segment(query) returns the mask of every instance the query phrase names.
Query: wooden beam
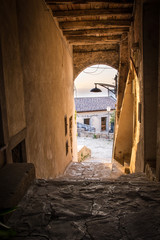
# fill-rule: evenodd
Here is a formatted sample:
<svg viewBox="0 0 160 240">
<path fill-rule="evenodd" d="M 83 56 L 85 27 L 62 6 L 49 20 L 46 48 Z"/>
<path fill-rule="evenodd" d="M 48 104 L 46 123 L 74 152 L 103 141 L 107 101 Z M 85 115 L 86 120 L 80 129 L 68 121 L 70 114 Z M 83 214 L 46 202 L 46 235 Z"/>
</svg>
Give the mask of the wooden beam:
<svg viewBox="0 0 160 240">
<path fill-rule="evenodd" d="M 71 1 L 67 0 L 66 1 L 62 0 L 46 0 L 47 4 L 82 4 L 97 3 L 105 3 L 109 4 L 107 3 L 120 4 L 133 4 L 134 2 L 134 0 L 69 0 Z"/>
<path fill-rule="evenodd" d="M 73 10 L 61 11 L 57 11 L 53 10 L 53 16 L 58 17 L 80 17 L 95 16 L 100 16 L 105 15 L 105 16 L 109 15 L 116 16 L 122 16 L 122 17 L 126 15 L 129 17 L 133 16 L 132 15 L 133 8 L 111 8 L 109 9 L 98 9 L 78 10 Z M 52 9 L 53 9 L 52 5 L 51 8 Z"/>
<path fill-rule="evenodd" d="M 104 43 L 106 44 L 97 44 L 85 45 L 81 45 L 73 46 L 73 52 L 78 53 L 84 52 L 88 52 L 89 50 L 89 52 L 96 51 L 94 52 L 99 51 L 109 51 L 111 49 L 116 51 L 119 52 L 119 43 L 108 44 Z"/>
<path fill-rule="evenodd" d="M 119 20 L 113 19 L 115 20 L 94 20 L 76 21 L 71 21 L 59 22 L 59 24 L 60 28 L 68 30 L 77 29 L 78 31 L 78 29 L 99 28 L 107 28 L 105 27 L 112 28 L 114 25 L 114 27 L 118 27 L 122 26 L 129 27 L 131 23 L 131 20 Z"/>
<path fill-rule="evenodd" d="M 100 53 L 109 52 L 116 53 L 119 51 L 115 51 L 117 50 L 110 48 L 112 49 L 98 49 L 90 51 L 88 50 L 80 50 L 82 51 L 73 50 L 73 54 L 90 53 L 98 53 L 96 52 Z"/>
<path fill-rule="evenodd" d="M 112 28 L 94 29 L 78 30 L 68 30 L 70 31 L 64 30 L 63 33 L 65 36 L 87 36 L 100 35 L 104 34 L 102 35 L 112 35 L 121 34 L 125 32 L 128 32 L 129 30 L 129 28 L 127 27 L 123 27 L 119 28 Z"/>
<path fill-rule="evenodd" d="M 121 41 L 121 35 L 116 35 L 114 36 L 98 37 L 85 37 L 75 36 L 67 37 L 67 40 L 73 45 L 78 45 L 95 44 L 110 44 L 117 43 Z"/>
<path fill-rule="evenodd" d="M 73 48 L 73 52 L 77 53 L 86 52 L 90 52 L 95 51 L 93 52 L 99 51 L 103 51 L 116 50 L 114 51 L 119 52 L 119 44 L 114 44 L 115 43 L 111 44 L 100 44 L 84 45 L 74 46 Z"/>
</svg>

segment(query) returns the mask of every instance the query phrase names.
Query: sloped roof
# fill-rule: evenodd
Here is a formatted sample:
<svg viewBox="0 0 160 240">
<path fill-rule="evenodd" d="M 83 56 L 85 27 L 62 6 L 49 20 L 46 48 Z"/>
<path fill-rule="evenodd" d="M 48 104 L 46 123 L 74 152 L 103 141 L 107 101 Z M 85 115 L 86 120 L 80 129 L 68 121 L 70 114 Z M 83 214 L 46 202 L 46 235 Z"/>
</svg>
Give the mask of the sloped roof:
<svg viewBox="0 0 160 240">
<path fill-rule="evenodd" d="M 106 110 L 108 106 L 112 109 L 115 109 L 116 100 L 112 97 L 85 97 L 83 98 L 75 98 L 75 107 L 77 112 L 84 112 L 97 111 L 101 111 Z"/>
</svg>

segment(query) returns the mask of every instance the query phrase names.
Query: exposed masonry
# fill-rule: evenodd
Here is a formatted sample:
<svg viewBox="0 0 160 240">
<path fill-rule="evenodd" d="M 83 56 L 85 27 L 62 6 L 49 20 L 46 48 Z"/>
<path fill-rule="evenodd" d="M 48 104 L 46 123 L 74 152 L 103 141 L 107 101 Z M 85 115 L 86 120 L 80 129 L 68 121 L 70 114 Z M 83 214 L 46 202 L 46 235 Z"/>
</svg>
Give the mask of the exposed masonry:
<svg viewBox="0 0 160 240">
<path fill-rule="evenodd" d="M 116 69 L 118 69 L 119 63 L 119 51 L 115 49 L 107 50 L 102 50 L 94 49 L 94 47 L 92 51 L 86 51 L 82 50 L 82 52 L 78 51 L 80 52 L 73 51 L 73 56 L 74 74 L 74 78 L 75 78 L 86 68 L 92 65 L 97 64 L 103 64 L 108 65 Z"/>
</svg>

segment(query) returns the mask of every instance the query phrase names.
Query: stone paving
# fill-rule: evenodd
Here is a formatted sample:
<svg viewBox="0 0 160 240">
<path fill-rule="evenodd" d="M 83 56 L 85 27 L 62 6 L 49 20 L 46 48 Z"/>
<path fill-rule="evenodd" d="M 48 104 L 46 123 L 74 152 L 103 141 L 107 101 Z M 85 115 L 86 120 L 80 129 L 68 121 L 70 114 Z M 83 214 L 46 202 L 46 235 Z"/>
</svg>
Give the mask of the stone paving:
<svg viewBox="0 0 160 240">
<path fill-rule="evenodd" d="M 75 178 L 73 177 L 75 169 L 76 165 L 71 165 L 66 171 L 65 176 L 54 180 L 36 180 L 20 203 L 17 209 L 13 214 L 8 223 L 11 226 L 16 230 L 17 236 L 12 240 L 102 240 L 160 240 L 160 183 L 151 182 L 146 178 L 144 174 L 137 174 L 123 175 L 113 164 L 113 172 L 111 173 L 112 168 L 105 168 L 110 175 L 110 179 L 105 178 L 103 174 L 98 180 L 96 175 L 91 177 L 91 175 L 86 168 L 86 174 L 82 171 L 84 170 L 83 166 Z M 98 164 L 91 169 L 98 169 Z M 117 176 L 111 177 L 114 171 Z M 82 177 L 79 176 L 83 172 Z M 101 166 L 99 170 L 103 168 Z"/>
<path fill-rule="evenodd" d="M 16 211 L 8 223 L 16 229 L 18 236 L 13 239 L 20 240 L 43 240 L 47 239 L 52 240 L 99 240 L 103 239 L 108 240 L 138 240 L 142 239 L 149 240 L 160 240 L 160 184 L 149 182 L 142 173 L 138 175 L 121 177 L 117 180 L 103 181 L 80 181 L 78 182 L 37 180 L 35 184 L 31 187 Z"/>
<path fill-rule="evenodd" d="M 74 162 L 69 165 L 64 174 L 64 175 L 58 178 L 60 180 L 70 180 L 74 181 L 85 180 L 96 180 L 98 181 L 103 180 L 114 179 L 120 176 L 124 173 L 124 169 L 117 164 L 107 163 L 99 162 L 95 162 L 95 159 L 91 161 L 93 162 L 88 162 L 88 160 L 78 163 L 80 162 Z"/>
<path fill-rule="evenodd" d="M 100 138 L 95 139 L 87 137 L 77 137 L 77 141 L 78 147 L 83 148 L 81 147 L 85 146 L 91 150 L 91 158 L 90 158 L 85 161 L 90 162 L 98 162 L 111 163 L 112 155 L 112 153 L 113 141 L 111 140 Z"/>
</svg>

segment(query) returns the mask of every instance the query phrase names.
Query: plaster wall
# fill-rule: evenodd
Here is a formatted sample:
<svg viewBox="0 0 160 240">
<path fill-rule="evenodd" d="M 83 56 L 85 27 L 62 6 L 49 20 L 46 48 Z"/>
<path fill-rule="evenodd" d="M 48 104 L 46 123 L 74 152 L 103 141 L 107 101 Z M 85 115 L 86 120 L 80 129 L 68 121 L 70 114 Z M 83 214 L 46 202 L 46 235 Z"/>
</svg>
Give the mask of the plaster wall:
<svg viewBox="0 0 160 240">
<path fill-rule="evenodd" d="M 0 37 L 1 59 L 2 57 L 1 66 L 1 96 L 4 99 L 1 99 L 3 112 L 2 113 L 4 120 L 4 114 L 7 122 L 3 124 L 7 126 L 4 128 L 5 135 L 5 144 L 9 144 L 9 139 L 25 128 L 26 124 L 25 118 L 24 103 L 23 78 L 21 65 L 20 58 L 20 54 L 19 43 L 17 22 L 16 9 L 16 1 L 8 0 L 10 1 L 2 0 L 0 6 Z M 4 112 L 4 107 L 6 111 L 6 115 Z"/>
<path fill-rule="evenodd" d="M 158 56 L 159 52 L 157 51 L 159 40 L 158 38 L 159 34 L 159 18 L 158 14 L 159 10 L 155 4 L 151 3 L 144 3 L 144 13 L 143 18 L 144 22 L 143 37 L 143 44 L 144 50 L 143 54 L 144 68 L 144 121 L 144 157 L 145 163 L 150 162 L 155 166 L 156 162 L 156 154 L 157 132 L 157 119 L 158 85 Z"/>
<path fill-rule="evenodd" d="M 123 100 L 124 93 L 125 89 L 129 67 L 128 50 L 128 36 L 125 34 L 122 35 L 122 40 L 120 46 L 119 56 L 120 60 L 119 63 L 119 71 L 118 86 L 118 90 L 117 107 L 117 119 L 118 121 L 119 117 Z"/>
<path fill-rule="evenodd" d="M 129 162 L 131 155 L 132 146 L 133 128 L 133 101 L 132 86 L 132 82 L 128 76 L 128 80 L 127 82 L 122 105 L 121 110 L 120 118 L 119 119 L 119 123 L 117 127 L 118 131 L 117 130 L 117 135 L 115 141 L 114 155 L 114 159 L 121 163 L 123 165 L 125 161 L 128 162 Z"/>
<path fill-rule="evenodd" d="M 137 109 L 140 119 L 140 121 L 138 127 L 139 128 L 138 133 L 138 138 L 136 138 L 136 143 L 133 139 L 133 147 L 131 163 L 131 171 L 134 172 L 143 172 L 144 170 L 144 93 L 143 88 L 144 90 L 143 83 L 143 1 L 135 1 L 135 13 L 134 21 L 132 24 L 129 35 L 129 54 L 133 64 L 134 64 L 134 71 L 136 71 L 135 76 L 136 74 L 136 83 L 139 87 L 137 89 L 136 98 L 138 95 L 138 99 L 134 99 L 139 102 L 137 102 L 137 104 L 141 104 L 141 109 Z M 134 117 L 135 119 L 136 114 L 137 114 L 135 110 L 133 118 Z"/>
<path fill-rule="evenodd" d="M 158 22 L 159 22 L 158 13 L 159 9 L 157 4 L 154 4 L 159 1 L 152 1 L 148 0 L 140 1 L 135 1 L 134 16 L 134 20 L 132 23 L 128 37 L 128 54 L 133 66 L 135 73 L 136 79 L 136 83 L 137 87 L 134 95 L 134 102 L 133 107 L 134 109 L 132 117 L 133 117 L 133 130 L 135 131 L 133 135 L 132 146 L 131 163 L 130 161 L 131 172 L 135 172 L 144 171 L 146 161 L 152 161 L 155 165 L 156 157 L 156 150 L 157 142 L 156 144 L 157 134 L 157 92 L 158 87 L 157 83 L 158 75 L 157 71 L 158 69 L 158 37 L 159 33 L 158 32 L 159 27 Z M 122 130 L 118 122 L 115 136 L 117 137 L 120 131 Z M 120 148 L 120 144 L 116 143 L 115 149 Z M 123 108 L 120 112 L 120 119 L 122 116 Z M 137 122 L 137 126 L 134 130 L 134 123 Z M 123 100 L 123 102 L 125 98 L 125 94 Z M 119 110 L 119 106 L 117 109 Z"/>
<path fill-rule="evenodd" d="M 0 99 L 2 123 L 2 131 L 1 131 L 3 142 L 0 147 L 0 167 L 2 167 L 7 163 L 12 163 L 12 149 L 19 143 L 24 140 L 25 136 L 26 121 L 25 117 L 24 100 L 23 77 L 21 65 L 20 54 L 19 40 L 18 31 L 16 9 L 16 1 L 7 0 L 2 0 L 0 6 Z"/>
<path fill-rule="evenodd" d="M 158 67 L 159 71 L 158 76 L 158 111 L 157 126 L 157 154 L 156 169 L 156 176 L 159 181 L 160 181 L 160 30 L 159 33 L 159 56 L 158 65 L 159 63 Z M 160 13 L 159 15 L 159 27 L 160 25 Z"/>
<path fill-rule="evenodd" d="M 74 157 L 69 147 L 68 153 L 66 156 L 66 143 L 67 139 L 70 147 L 69 126 L 69 119 L 72 115 L 74 125 L 74 113 L 73 90 L 73 78 L 72 55 L 72 48 L 68 46 L 50 12 L 47 8 L 43 1 L 35 0 L 17 0 L 18 25 L 19 33 L 21 56 L 21 63 L 23 71 L 26 120 L 27 124 L 27 132 L 26 145 L 28 162 L 34 163 L 36 170 L 36 176 L 39 178 L 53 178 L 60 174 L 62 174 L 68 164 Z M 65 137 L 65 130 L 64 117 L 67 117 L 67 133 Z"/>
<path fill-rule="evenodd" d="M 77 113 L 77 122 L 84 124 L 84 119 L 86 118 L 90 118 L 90 126 L 95 128 L 96 133 L 100 133 L 101 131 L 101 118 L 104 117 L 106 118 L 106 131 L 108 131 L 108 113 L 105 112 L 107 111 L 98 111 L 96 112 L 89 112 Z M 111 115 L 111 112 L 110 113 Z"/>
<path fill-rule="evenodd" d="M 131 157 L 131 172 L 135 172 L 144 171 L 144 126 L 143 109 L 144 105 L 143 89 L 143 42 L 142 35 L 143 23 L 142 19 L 143 15 L 143 1 L 135 1 L 134 16 L 134 20 L 131 25 L 129 34 L 128 35 L 128 50 L 127 47 L 127 43 L 122 43 L 120 49 L 120 63 L 122 63 L 122 67 L 120 66 L 120 72 L 119 86 L 117 111 L 117 117 L 119 114 L 119 119 L 116 119 L 115 135 L 114 152 L 113 157 L 117 158 L 122 163 L 124 162 L 123 158 L 123 150 L 125 146 L 126 148 L 125 152 Z M 137 86 L 135 93 L 132 97 L 132 101 L 129 102 L 124 105 L 125 92 L 123 96 L 123 87 L 127 88 L 126 80 L 127 66 L 128 63 L 129 77 L 132 85 L 131 90 L 132 92 L 135 80 Z M 128 127 L 127 131 L 131 131 L 128 136 L 130 140 L 128 141 L 127 135 L 124 134 L 124 128 Z M 141 121 L 137 123 L 138 126 L 136 130 L 134 129 L 134 125 L 137 120 L 138 114 Z M 131 104 L 130 109 L 124 111 L 123 106 Z M 134 124 L 128 125 L 128 120 Z M 123 47 L 126 51 L 121 51 Z M 141 107 L 139 110 L 139 103 Z M 122 108 L 121 105 L 121 100 L 122 102 Z M 125 64 L 123 65 L 123 60 Z M 134 79 L 136 75 L 136 80 Z M 120 120 L 123 118 L 123 121 Z"/>
<path fill-rule="evenodd" d="M 132 147 L 130 163 L 130 172 L 132 173 L 137 171 L 137 160 L 138 162 L 137 155 L 138 151 L 137 150 L 139 146 L 140 138 L 140 127 L 141 123 L 140 110 L 141 109 L 140 98 L 139 80 L 138 80 L 136 72 L 132 60 L 130 63 L 130 75 L 132 83 L 133 102 L 133 132 L 132 143 Z"/>
</svg>

